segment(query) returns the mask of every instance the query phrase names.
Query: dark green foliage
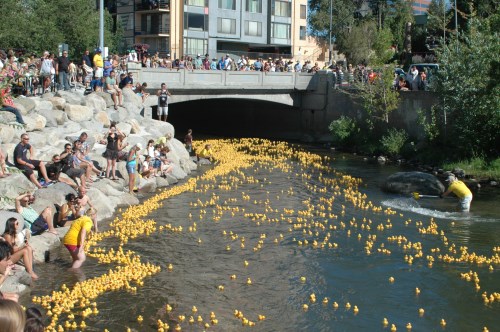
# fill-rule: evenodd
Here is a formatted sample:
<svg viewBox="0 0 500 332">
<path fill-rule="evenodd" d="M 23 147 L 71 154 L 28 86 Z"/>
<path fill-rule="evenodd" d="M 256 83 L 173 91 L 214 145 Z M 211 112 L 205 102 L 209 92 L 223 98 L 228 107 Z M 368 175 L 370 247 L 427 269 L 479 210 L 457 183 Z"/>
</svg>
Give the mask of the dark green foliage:
<svg viewBox="0 0 500 332">
<path fill-rule="evenodd" d="M 99 12 L 96 8 L 96 0 L 1 0 L 0 5 L 0 12 L 2 16 L 0 23 L 0 47 L 7 48 L 21 48 L 39 53 L 45 50 L 55 52 L 59 44 L 64 43 L 68 44 L 70 57 L 80 57 L 85 49 L 94 49 L 99 44 Z M 112 52 L 116 51 L 117 40 L 116 36 L 112 31 L 112 16 L 106 11 L 105 16 L 105 44 Z"/>
</svg>

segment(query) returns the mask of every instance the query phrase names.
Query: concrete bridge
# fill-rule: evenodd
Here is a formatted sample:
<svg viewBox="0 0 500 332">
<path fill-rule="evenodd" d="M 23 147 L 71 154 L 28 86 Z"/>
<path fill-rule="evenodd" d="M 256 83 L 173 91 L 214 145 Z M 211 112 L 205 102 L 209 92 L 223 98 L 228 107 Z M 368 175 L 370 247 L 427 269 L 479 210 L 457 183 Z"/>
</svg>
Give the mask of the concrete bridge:
<svg viewBox="0 0 500 332">
<path fill-rule="evenodd" d="M 173 96 L 168 103 L 172 104 L 190 101 L 209 99 L 245 99 L 271 102 L 300 108 L 304 107 L 304 95 L 317 91 L 321 88 L 325 92 L 320 83 L 322 75 L 317 75 L 305 73 L 281 72 L 270 73 L 247 71 L 227 71 L 197 70 L 193 71 L 183 70 L 169 70 L 162 68 L 129 68 L 139 82 L 147 82 L 148 90 L 156 92 L 160 87 L 161 83 L 166 83 Z M 326 75 L 322 76 L 326 80 Z"/>
<path fill-rule="evenodd" d="M 253 128 L 258 127 L 264 132 L 276 133 L 280 138 L 297 139 L 304 141 L 329 141 L 331 136 L 328 130 L 328 124 L 342 115 L 359 118 L 363 111 L 361 103 L 351 96 L 336 89 L 333 75 L 323 71 L 314 74 L 300 73 L 272 73 L 256 72 L 167 70 L 163 68 L 129 68 L 135 75 L 135 79 L 140 82 L 147 82 L 150 92 L 156 93 L 162 83 L 166 83 L 172 95 L 168 103 L 172 105 L 172 113 L 174 117 L 177 110 L 192 104 L 201 111 L 195 115 L 205 124 L 213 118 L 222 117 L 230 119 L 239 127 L 244 123 Z M 398 110 L 390 113 L 390 121 L 395 127 L 405 129 L 412 137 L 421 137 L 424 131 L 418 121 L 417 109 L 429 110 L 436 101 L 436 96 L 430 92 L 425 91 L 401 92 L 402 99 Z M 153 117 L 152 107 L 156 107 L 157 97 L 152 95 L 145 103 L 144 116 Z M 194 121 L 188 114 L 188 122 Z M 182 115 L 177 112 L 177 119 Z"/>
</svg>

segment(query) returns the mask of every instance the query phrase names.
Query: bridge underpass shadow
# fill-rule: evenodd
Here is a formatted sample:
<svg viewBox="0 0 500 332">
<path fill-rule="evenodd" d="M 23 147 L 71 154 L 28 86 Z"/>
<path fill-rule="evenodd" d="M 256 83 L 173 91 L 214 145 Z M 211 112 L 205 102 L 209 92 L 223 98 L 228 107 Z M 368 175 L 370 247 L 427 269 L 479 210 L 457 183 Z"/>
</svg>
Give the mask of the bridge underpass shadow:
<svg viewBox="0 0 500 332">
<path fill-rule="evenodd" d="M 169 105 L 169 112 L 168 121 L 175 127 L 176 137 L 182 141 L 188 129 L 192 129 L 194 137 L 209 136 L 232 138 L 251 137 L 288 140 L 298 140 L 301 136 L 301 110 L 291 106 L 263 101 L 239 99 L 207 99 L 178 103 Z M 156 110 L 152 110 L 155 117 Z"/>
</svg>

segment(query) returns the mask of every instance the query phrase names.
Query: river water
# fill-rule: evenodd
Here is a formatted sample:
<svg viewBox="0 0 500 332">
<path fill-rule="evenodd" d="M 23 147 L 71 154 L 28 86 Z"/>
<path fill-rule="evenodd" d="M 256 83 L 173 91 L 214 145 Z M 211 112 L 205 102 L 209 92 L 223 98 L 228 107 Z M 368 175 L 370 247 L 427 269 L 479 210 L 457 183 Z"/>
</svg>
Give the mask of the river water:
<svg viewBox="0 0 500 332">
<path fill-rule="evenodd" d="M 239 331 L 252 328 L 259 331 L 390 331 L 393 323 L 398 331 L 405 331 L 409 322 L 413 331 L 482 331 L 485 326 L 491 331 L 500 331 L 500 298 L 490 294 L 500 291 L 500 211 L 497 192 L 485 190 L 476 194 L 470 215 L 452 212 L 456 202 L 452 199 L 421 199 L 387 194 L 380 191 L 379 186 L 387 176 L 402 169 L 395 166 L 383 166 L 329 151 L 318 151 L 322 157 L 300 152 L 298 147 L 255 140 L 242 143 L 238 141 L 213 141 L 214 150 L 223 150 L 217 157 L 222 161 L 216 166 L 200 166 L 195 186 L 161 201 L 161 206 L 147 214 L 147 219 L 156 221 L 155 230 L 127 241 L 122 248 L 138 253 L 142 262 L 161 267 L 161 271 L 145 277 L 135 291 L 119 289 L 91 297 L 100 313 L 85 318 L 86 331 L 158 331 L 158 320 L 183 331 Z M 69 272 L 69 256 L 63 247 L 53 255 L 51 263 L 36 266 L 39 277 L 31 296 L 46 296 L 66 285 L 70 289 L 78 282 L 105 274 L 118 264 L 100 264 L 90 256 L 79 273 Z M 71 316 L 60 314 L 58 324 L 83 321 L 79 310 L 74 309 Z M 94 248 L 118 248 L 118 239 L 110 237 L 102 239 Z M 471 271 L 472 281 L 460 275 Z M 31 306 L 30 299 L 23 299 L 24 305 Z"/>
</svg>

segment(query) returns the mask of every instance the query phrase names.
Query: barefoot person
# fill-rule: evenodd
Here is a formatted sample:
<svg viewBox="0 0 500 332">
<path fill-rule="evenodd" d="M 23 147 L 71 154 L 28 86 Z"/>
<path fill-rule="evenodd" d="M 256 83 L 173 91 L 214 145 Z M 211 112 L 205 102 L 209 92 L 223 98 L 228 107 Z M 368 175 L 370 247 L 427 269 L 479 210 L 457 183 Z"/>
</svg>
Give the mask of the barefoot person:
<svg viewBox="0 0 500 332">
<path fill-rule="evenodd" d="M 87 236 L 91 231 L 93 225 L 96 226 L 91 218 L 95 218 L 96 214 L 96 210 L 93 208 L 89 208 L 85 213 L 85 215 L 80 217 L 73 222 L 63 240 L 65 246 L 69 251 L 73 260 L 72 264 L 72 268 L 76 269 L 81 267 L 84 262 L 86 258 L 84 250 L 85 243 Z"/>
<path fill-rule="evenodd" d="M 459 201 L 459 209 L 463 212 L 469 212 L 473 196 L 470 190 L 463 182 L 458 180 L 455 176 L 456 175 L 450 174 L 446 180 L 449 185 L 447 191 L 443 193 L 440 197 L 445 197 L 451 193 L 454 193 L 458 197 Z"/>
<path fill-rule="evenodd" d="M 54 235 L 58 235 L 57 231 L 53 228 L 53 213 L 51 207 L 47 207 L 39 214 L 30 206 L 35 200 L 35 196 L 30 193 L 24 193 L 17 197 L 15 202 L 16 212 L 22 215 L 27 226 L 29 226 L 32 235 L 38 235 L 42 233 L 46 230 Z"/>
<path fill-rule="evenodd" d="M 129 193 L 133 195 L 134 195 L 135 177 L 136 172 L 138 163 L 140 162 L 139 157 L 139 153 L 142 148 L 142 144 L 138 143 L 132 147 L 129 152 L 127 159 L 126 167 L 129 178 Z"/>
<path fill-rule="evenodd" d="M 22 259 L 27 272 L 32 278 L 34 280 L 38 279 L 38 276 L 34 273 L 33 268 L 33 248 L 29 245 L 26 237 L 22 243 L 17 243 L 16 239 L 17 231 L 19 227 L 19 221 L 15 218 L 9 218 L 6 223 L 4 234 L 2 236 L 5 240 L 12 248 L 13 252 L 10 259 L 14 264 Z"/>
</svg>

